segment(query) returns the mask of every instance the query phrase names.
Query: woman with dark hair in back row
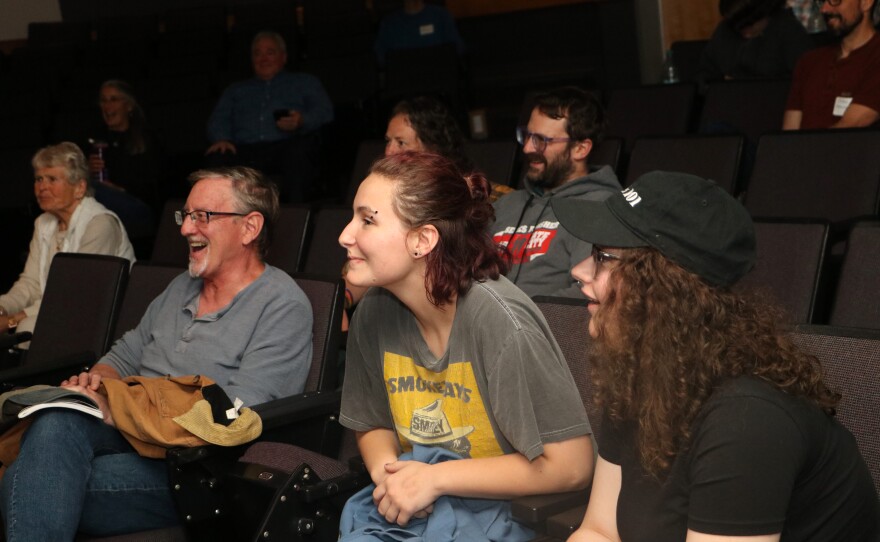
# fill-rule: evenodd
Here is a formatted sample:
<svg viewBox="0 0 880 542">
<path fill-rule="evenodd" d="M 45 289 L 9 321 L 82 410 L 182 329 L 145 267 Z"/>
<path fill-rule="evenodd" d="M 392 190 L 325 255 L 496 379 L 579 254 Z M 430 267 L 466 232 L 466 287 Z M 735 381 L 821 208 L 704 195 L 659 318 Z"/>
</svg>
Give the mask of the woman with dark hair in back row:
<svg viewBox="0 0 880 542">
<path fill-rule="evenodd" d="M 523 292 L 502 276 L 506 264 L 485 229 L 493 217 L 487 181 L 479 174 L 463 177 L 451 161 L 434 154 L 405 152 L 378 160 L 360 186 L 354 201 L 354 216 L 338 239 L 348 253 L 348 280 L 355 285 L 371 287 L 353 317 L 348 339 L 341 423 L 356 432 L 360 452 L 375 485 L 350 499 L 342 520 L 342 540 L 372 531 L 394 530 L 433 539 L 433 529 L 451 529 L 449 510 L 484 510 L 458 535 L 461 540 L 486 539 L 485 531 L 493 531 L 492 540 L 525 540 L 532 534 L 510 520 L 506 500 L 519 495 L 571 490 L 587 486 L 593 466 L 587 416 L 564 358 L 539 310 Z"/>
<path fill-rule="evenodd" d="M 89 171 L 95 187 L 97 200 L 118 214 L 125 224 L 130 236 L 134 239 L 141 239 L 152 235 L 161 205 L 159 179 L 161 171 L 161 155 L 156 138 L 148 128 L 144 112 L 129 84 L 119 80 L 109 80 L 102 83 L 99 93 L 99 103 L 103 125 L 92 134 L 85 149 L 88 154 Z"/>
</svg>

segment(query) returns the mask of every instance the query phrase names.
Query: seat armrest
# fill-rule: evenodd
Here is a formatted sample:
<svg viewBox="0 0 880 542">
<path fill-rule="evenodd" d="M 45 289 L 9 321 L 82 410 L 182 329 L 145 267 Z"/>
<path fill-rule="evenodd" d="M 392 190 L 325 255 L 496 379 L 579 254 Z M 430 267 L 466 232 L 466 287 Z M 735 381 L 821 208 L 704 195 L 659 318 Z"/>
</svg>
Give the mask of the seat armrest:
<svg viewBox="0 0 880 542">
<path fill-rule="evenodd" d="M 589 489 L 570 492 L 527 496 L 514 499 L 511 503 L 511 512 L 514 519 L 519 522 L 538 530 L 543 531 L 543 524 L 550 517 L 572 508 L 586 504 L 589 498 Z"/>
<path fill-rule="evenodd" d="M 546 531 L 548 536 L 563 540 L 567 540 L 575 530 L 579 528 L 584 518 L 587 505 L 583 504 L 547 518 L 546 525 Z"/>
<path fill-rule="evenodd" d="M 24 342 L 29 341 L 32 337 L 32 332 L 16 332 L 18 333 L 10 334 L 6 333 L 0 334 L 0 349 L 6 350 Z"/>
<path fill-rule="evenodd" d="M 76 354 L 72 354 L 48 364 L 30 365 L 25 364 L 0 371 L 0 391 L 7 391 L 15 387 L 23 387 L 38 384 L 56 385 L 72 375 L 87 371 L 97 361 L 97 356 L 92 352 L 82 352 Z"/>
<path fill-rule="evenodd" d="M 266 402 L 253 407 L 254 411 L 261 416 L 264 431 L 288 425 L 292 425 L 337 412 L 342 392 L 333 392 L 310 392 Z M 170 467 L 179 467 L 185 464 L 209 460 L 234 461 L 253 443 L 249 442 L 238 446 L 226 447 L 214 445 L 208 445 L 185 448 L 181 447 L 168 449 L 166 457 Z"/>
<path fill-rule="evenodd" d="M 341 391 L 332 391 L 326 392 L 314 391 L 270 401 L 254 406 L 253 409 L 262 419 L 264 431 L 274 429 L 278 427 L 307 420 L 332 413 L 338 412 L 341 401 Z"/>
</svg>

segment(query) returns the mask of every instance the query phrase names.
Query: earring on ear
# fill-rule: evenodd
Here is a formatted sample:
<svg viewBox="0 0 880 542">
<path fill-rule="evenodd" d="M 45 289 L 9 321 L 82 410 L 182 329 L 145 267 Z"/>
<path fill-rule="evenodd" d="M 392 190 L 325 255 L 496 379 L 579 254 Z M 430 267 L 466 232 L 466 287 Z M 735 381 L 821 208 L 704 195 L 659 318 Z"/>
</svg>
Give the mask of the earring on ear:
<svg viewBox="0 0 880 542">
<path fill-rule="evenodd" d="M 415 253 L 414 251 L 414 256 L 418 256 L 416 257 L 420 256 L 420 252 L 416 251 Z"/>
</svg>

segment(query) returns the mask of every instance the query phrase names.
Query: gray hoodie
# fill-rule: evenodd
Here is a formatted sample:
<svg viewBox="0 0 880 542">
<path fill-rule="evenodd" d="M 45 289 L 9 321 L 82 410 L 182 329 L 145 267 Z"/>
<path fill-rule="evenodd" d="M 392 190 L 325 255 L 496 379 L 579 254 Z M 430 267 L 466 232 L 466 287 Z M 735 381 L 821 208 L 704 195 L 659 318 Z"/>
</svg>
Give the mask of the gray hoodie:
<svg viewBox="0 0 880 542">
<path fill-rule="evenodd" d="M 584 297 L 570 274 L 572 267 L 590 256 L 592 245 L 574 237 L 561 227 L 550 204 L 551 198 L 574 198 L 599 201 L 622 189 L 614 171 L 606 165 L 586 176 L 574 179 L 552 190 L 542 192 L 525 181 L 526 188 L 511 193 L 494 202 L 496 220 L 490 231 L 496 244 L 509 247 L 511 268 L 506 276 L 530 296 L 548 295 L 580 298 Z"/>
</svg>

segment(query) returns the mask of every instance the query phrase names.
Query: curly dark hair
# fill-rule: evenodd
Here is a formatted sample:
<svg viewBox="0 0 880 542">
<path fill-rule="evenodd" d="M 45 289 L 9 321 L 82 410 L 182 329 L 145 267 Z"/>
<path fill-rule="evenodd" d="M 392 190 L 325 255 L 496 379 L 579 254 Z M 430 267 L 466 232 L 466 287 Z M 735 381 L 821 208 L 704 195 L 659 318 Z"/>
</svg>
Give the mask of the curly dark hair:
<svg viewBox="0 0 880 542">
<path fill-rule="evenodd" d="M 728 289 L 711 286 L 651 248 L 623 249 L 620 261 L 610 270 L 608 295 L 595 317 L 596 334 L 593 376 L 597 388 L 596 399 L 613 421 L 637 421 L 639 458 L 644 469 L 659 479 L 664 477 L 675 458 L 689 446 L 693 421 L 715 388 L 726 378 L 749 375 L 765 380 L 787 394 L 806 398 L 831 414 L 840 397 L 826 387 L 818 359 L 799 351 L 778 326 L 780 311 Z"/>
<path fill-rule="evenodd" d="M 438 99 L 428 96 L 419 96 L 397 102 L 391 113 L 391 117 L 403 115 L 416 134 L 426 150 L 443 156 L 452 160 L 461 171 L 470 173 L 474 168 L 473 164 L 464 154 L 464 136 L 459 126 L 448 107 Z"/>
<path fill-rule="evenodd" d="M 437 228 L 440 238 L 436 247 L 426 257 L 426 270 L 425 285 L 429 301 L 438 306 L 448 303 L 456 296 L 465 295 L 474 281 L 495 280 L 508 269 L 497 247 L 488 233 L 488 226 L 494 221 L 494 210 L 489 200 L 490 186 L 485 177 L 478 173 L 463 175 L 448 158 L 437 154 L 408 151 L 383 158 L 374 163 L 370 172 L 387 178 L 395 182 L 393 207 L 400 220 L 411 229 L 430 224 Z"/>
</svg>

